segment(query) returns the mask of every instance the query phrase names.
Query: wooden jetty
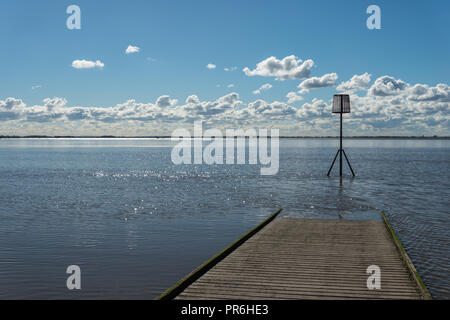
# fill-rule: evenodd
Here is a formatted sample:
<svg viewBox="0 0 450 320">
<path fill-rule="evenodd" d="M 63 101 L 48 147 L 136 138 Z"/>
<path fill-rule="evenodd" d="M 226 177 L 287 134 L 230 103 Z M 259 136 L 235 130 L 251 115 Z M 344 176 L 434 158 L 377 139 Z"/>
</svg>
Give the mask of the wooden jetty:
<svg viewBox="0 0 450 320">
<path fill-rule="evenodd" d="M 381 221 L 299 219 L 293 218 L 275 218 L 281 209 L 217 255 L 209 260 L 160 296 L 158 299 L 187 299 L 192 300 L 203 299 L 207 300 L 224 299 L 347 299 L 431 299 L 430 295 L 383 212 Z M 367 281 L 371 274 L 367 273 L 367 267 L 375 265 L 380 268 L 381 289 L 368 289 Z"/>
</svg>

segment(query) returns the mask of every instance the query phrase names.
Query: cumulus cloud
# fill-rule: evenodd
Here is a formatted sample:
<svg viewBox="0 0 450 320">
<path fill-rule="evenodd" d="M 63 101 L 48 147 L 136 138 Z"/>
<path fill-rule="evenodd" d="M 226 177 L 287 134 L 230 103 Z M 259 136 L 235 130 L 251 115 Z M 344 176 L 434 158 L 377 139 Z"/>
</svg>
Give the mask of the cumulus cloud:
<svg viewBox="0 0 450 320">
<path fill-rule="evenodd" d="M 136 46 L 129 45 L 125 51 L 126 54 L 137 53 L 140 51 L 140 48 Z"/>
<path fill-rule="evenodd" d="M 200 101 L 197 95 L 193 95 L 189 96 L 186 100 L 186 103 L 189 104 L 189 103 L 193 104 L 197 104 L 201 102 Z"/>
<path fill-rule="evenodd" d="M 296 109 L 293 107 L 285 103 L 276 101 L 270 103 L 260 99 L 257 100 L 249 103 L 242 108 L 238 109 L 233 112 L 232 118 L 227 119 L 232 123 L 237 122 L 243 125 L 248 124 L 254 127 L 255 124 L 259 123 L 263 123 L 275 121 L 293 121 L 295 118 Z"/>
<path fill-rule="evenodd" d="M 311 89 L 316 89 L 326 87 L 330 87 L 336 85 L 336 82 L 339 76 L 335 73 L 329 73 L 331 74 L 326 74 L 321 77 L 312 77 L 305 80 L 298 85 L 299 91 L 299 93 L 303 94 L 307 93 Z"/>
<path fill-rule="evenodd" d="M 209 65 L 208 63 L 206 67 L 211 70 L 211 69 L 215 69 L 216 67 L 216 65 L 211 63 L 209 63 Z"/>
<path fill-rule="evenodd" d="M 259 89 L 253 91 L 253 94 L 257 95 L 261 93 L 261 91 L 263 91 L 268 90 L 272 88 L 272 85 L 268 83 L 265 83 L 267 84 L 263 84 Z"/>
<path fill-rule="evenodd" d="M 290 92 L 286 95 L 286 99 L 287 97 L 288 99 L 287 103 L 289 103 L 291 104 L 297 101 L 299 101 L 303 100 L 303 97 L 296 94 L 298 93 L 295 92 Z"/>
<path fill-rule="evenodd" d="M 186 120 L 206 119 L 217 120 L 221 119 L 224 120 L 233 118 L 233 114 L 242 103 L 239 99 L 239 95 L 233 92 L 217 99 L 214 101 L 200 101 L 197 96 L 191 96 L 186 100 L 186 104 L 173 109 L 173 114 Z"/>
<path fill-rule="evenodd" d="M 407 98 L 412 101 L 435 101 L 450 102 L 450 87 L 445 84 L 439 84 L 434 87 L 430 87 L 424 84 L 417 84 L 411 87 L 411 95 Z"/>
<path fill-rule="evenodd" d="M 386 96 L 395 95 L 400 93 L 405 90 L 408 86 L 408 84 L 400 79 L 396 79 L 390 76 L 385 75 L 376 79 L 373 85 L 369 89 L 369 94 L 375 96 Z"/>
<path fill-rule="evenodd" d="M 174 105 L 178 102 L 177 99 L 170 99 L 170 96 L 166 95 L 162 95 L 164 96 L 160 96 L 156 101 L 156 105 L 161 108 L 170 107 Z"/>
<path fill-rule="evenodd" d="M 311 103 L 304 103 L 296 112 L 296 116 L 299 118 L 304 118 L 308 119 L 315 116 L 322 116 L 324 115 L 329 116 L 329 115 L 331 111 L 331 106 L 329 105 L 324 101 L 320 99 L 314 98 Z"/>
<path fill-rule="evenodd" d="M 257 64 L 255 69 L 251 70 L 247 67 L 244 68 L 243 71 L 247 76 L 265 76 L 274 77 L 279 80 L 296 79 L 303 79 L 309 77 L 311 69 L 314 64 L 313 60 L 309 59 L 310 60 L 303 61 L 295 56 L 291 55 L 279 60 L 273 56 L 262 61 Z"/>
<path fill-rule="evenodd" d="M 104 66 L 104 62 L 103 64 L 100 60 L 92 61 L 86 60 L 82 59 L 84 60 L 74 60 L 72 63 L 72 67 L 76 69 L 82 69 L 99 68 L 103 68 Z"/>
<path fill-rule="evenodd" d="M 11 98 L 7 98 L 6 100 L 2 101 L 0 99 L 0 119 L 5 120 L 15 120 L 21 118 L 22 114 L 26 107 L 26 106 L 22 101 L 21 99 Z"/>
<path fill-rule="evenodd" d="M 346 92 L 350 92 L 363 90 L 367 89 L 371 80 L 371 76 L 370 74 L 366 72 L 366 73 L 359 75 L 355 75 L 349 80 L 338 85 L 336 89 L 339 91 Z"/>
</svg>

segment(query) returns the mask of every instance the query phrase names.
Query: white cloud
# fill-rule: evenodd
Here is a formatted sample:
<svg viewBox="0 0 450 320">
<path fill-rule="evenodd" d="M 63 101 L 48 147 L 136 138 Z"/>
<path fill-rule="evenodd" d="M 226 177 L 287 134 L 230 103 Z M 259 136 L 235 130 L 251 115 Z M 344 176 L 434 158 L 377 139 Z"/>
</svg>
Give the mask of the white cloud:
<svg viewBox="0 0 450 320">
<path fill-rule="evenodd" d="M 327 104 L 327 103 L 320 99 L 314 98 L 311 103 L 304 103 L 296 112 L 297 117 L 300 118 L 305 119 L 309 119 L 313 117 L 323 117 L 324 115 L 329 116 L 331 112 L 331 106 Z"/>
<path fill-rule="evenodd" d="M 267 120 L 270 119 L 270 120 L 281 119 L 294 116 L 296 112 L 295 108 L 285 103 L 276 101 L 269 103 L 260 99 L 253 102 L 248 103 L 246 107 L 238 111 L 242 118 L 255 121 Z"/>
<path fill-rule="evenodd" d="M 166 95 L 162 96 L 160 96 L 156 101 L 156 105 L 159 107 L 163 108 L 170 107 L 176 104 L 179 101 L 176 99 L 170 99 L 170 96 Z"/>
<path fill-rule="evenodd" d="M 227 71 L 228 72 L 237 70 L 237 67 L 235 66 L 231 67 L 226 67 L 225 66 L 224 71 Z"/>
<path fill-rule="evenodd" d="M 445 84 L 439 84 L 434 87 L 430 87 L 424 84 L 417 84 L 410 88 L 411 95 L 407 98 L 412 101 L 435 101 L 450 102 L 450 87 Z"/>
<path fill-rule="evenodd" d="M 217 119 L 215 120 L 233 118 L 233 115 L 237 107 L 243 103 L 239 99 L 239 95 L 233 92 L 217 99 L 214 101 L 200 101 L 197 96 L 191 96 L 186 100 L 186 104 L 173 109 L 174 114 L 175 114 L 182 119 L 190 120 L 203 119 Z"/>
<path fill-rule="evenodd" d="M 126 54 L 137 53 L 140 51 L 140 48 L 136 46 L 129 45 L 125 51 Z"/>
<path fill-rule="evenodd" d="M 104 66 L 104 62 L 103 64 L 100 60 L 92 61 L 86 60 L 82 59 L 84 60 L 74 60 L 72 63 L 72 67 L 78 69 L 82 69 L 99 68 L 103 68 Z"/>
<path fill-rule="evenodd" d="M 335 73 L 329 73 L 331 74 L 326 74 L 321 77 L 312 77 L 305 80 L 298 85 L 299 91 L 299 93 L 303 94 L 308 93 L 310 89 L 316 89 L 326 87 L 330 87 L 336 85 L 336 82 L 339 76 Z"/>
<path fill-rule="evenodd" d="M 189 96 L 186 100 L 186 102 L 187 104 L 192 103 L 196 104 L 200 103 L 200 101 L 197 95 L 193 95 Z"/>
<path fill-rule="evenodd" d="M 371 80 L 371 76 L 369 73 L 365 72 L 364 74 L 359 75 L 355 75 L 349 80 L 345 82 L 343 82 L 336 88 L 338 91 L 349 92 L 358 91 L 367 89 Z"/>
<path fill-rule="evenodd" d="M 385 96 L 396 95 L 402 92 L 407 89 L 408 85 L 407 83 L 399 79 L 396 79 L 390 76 L 385 75 L 376 79 L 373 85 L 369 89 L 369 94 L 375 96 Z"/>
<path fill-rule="evenodd" d="M 295 92 L 290 92 L 286 95 L 286 99 L 287 97 L 288 99 L 287 103 L 294 103 L 294 102 L 303 100 L 303 97 L 296 94 L 298 93 Z"/>
<path fill-rule="evenodd" d="M 275 77 L 279 80 L 296 79 L 301 79 L 308 78 L 310 74 L 311 69 L 314 64 L 313 60 L 310 59 L 305 61 L 304 62 L 293 55 L 284 58 L 280 60 L 273 56 L 266 59 L 258 63 L 255 69 L 251 70 L 247 67 L 244 68 L 243 71 L 247 76 L 266 76 Z"/>
<path fill-rule="evenodd" d="M 265 84 L 264 84 L 258 89 L 253 91 L 253 94 L 257 95 L 261 93 L 261 91 L 268 90 L 272 88 L 272 85 L 268 83 Z"/>
<path fill-rule="evenodd" d="M 37 89 L 42 88 L 42 85 L 34 85 L 30 88 L 33 90 Z"/>
<path fill-rule="evenodd" d="M 216 67 L 216 65 L 211 63 L 209 63 L 209 65 L 208 63 L 206 67 L 211 70 L 211 69 L 215 69 Z"/>
<path fill-rule="evenodd" d="M 234 86 L 234 84 L 230 84 L 226 86 L 229 88 L 233 88 Z"/>
</svg>

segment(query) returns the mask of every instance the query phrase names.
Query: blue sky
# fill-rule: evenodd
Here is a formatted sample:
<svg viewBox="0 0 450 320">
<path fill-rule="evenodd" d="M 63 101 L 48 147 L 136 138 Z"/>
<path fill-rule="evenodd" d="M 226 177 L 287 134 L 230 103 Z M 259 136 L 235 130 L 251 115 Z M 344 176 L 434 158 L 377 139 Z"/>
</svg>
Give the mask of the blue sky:
<svg viewBox="0 0 450 320">
<path fill-rule="evenodd" d="M 427 85 L 430 93 L 440 91 L 439 98 L 415 99 L 405 92 L 404 101 L 414 101 L 417 110 L 427 110 L 427 120 L 416 114 L 421 124 L 416 126 L 399 121 L 397 117 L 386 111 L 366 128 L 362 120 L 363 112 L 373 115 L 374 110 L 367 111 L 363 105 L 374 101 L 359 92 L 362 113 L 354 119 L 354 131 L 378 134 L 381 126 L 399 134 L 449 134 L 448 103 L 448 87 L 435 87 L 449 82 L 449 21 L 450 3 L 446 1 L 208 1 L 67 1 L 58 0 L 40 1 L 5 0 L 0 3 L 0 37 L 4 46 L 0 53 L 1 68 L 4 79 L 0 91 L 0 102 L 10 98 L 19 99 L 26 107 L 45 106 L 44 99 L 57 97 L 65 100 L 56 108 L 87 107 L 111 108 L 132 99 L 139 103 L 155 104 L 159 97 L 167 95 L 183 106 L 187 97 L 196 95 L 200 103 L 213 102 L 231 93 L 237 93 L 239 102 L 231 107 L 241 109 L 260 98 L 272 108 L 287 108 L 270 105 L 275 101 L 287 103 L 286 93 L 299 91 L 298 85 L 307 78 L 336 73 L 338 78 L 336 84 L 297 94 L 303 98 L 288 104 L 295 109 L 301 109 L 304 103 L 312 104 L 319 100 L 328 104 L 338 85 L 356 75 L 371 74 L 370 87 L 380 77 L 387 76 L 403 81 L 411 89 L 417 84 Z M 21 116 L 6 118 L 12 123 L 2 129 L 0 134 L 11 133 L 4 131 L 20 125 L 24 133 L 83 133 L 103 132 L 92 123 L 98 119 L 91 115 L 80 120 L 90 122 L 82 126 L 67 125 L 66 117 L 54 116 L 36 122 L 14 108 Z M 273 56 L 280 60 L 292 55 L 303 61 L 313 59 L 314 65 L 306 78 L 281 81 L 272 76 L 248 76 L 242 70 L 246 67 L 253 71 L 257 64 Z M 297 114 L 305 124 L 297 128 L 274 112 L 272 118 L 266 113 L 264 121 L 278 124 L 288 132 L 303 134 L 320 134 L 326 126 L 323 120 L 330 121 L 328 115 L 318 120 L 305 113 Z M 167 116 L 139 121 L 146 123 L 146 130 L 135 131 L 130 123 L 122 130 L 119 121 L 114 121 L 114 130 L 121 133 L 163 134 L 164 121 L 180 125 L 180 121 L 168 120 Z M 81 30 L 67 30 L 66 25 L 66 7 L 76 3 L 81 9 Z M 366 26 L 366 7 L 376 3 L 381 9 L 381 30 L 369 30 Z M 101 68 L 79 69 L 71 67 L 74 60 L 100 61 L 105 65 Z M 398 92 L 379 96 L 377 103 L 388 105 L 387 96 L 394 98 Z M 272 87 L 256 95 L 252 92 L 268 82 Z M 138 53 L 124 54 L 129 44 L 140 48 Z M 206 121 L 211 113 L 196 114 Z M 254 107 L 247 115 L 260 112 Z M 215 69 L 206 68 L 208 63 L 215 64 Z M 233 67 L 237 70 L 227 72 L 223 69 Z M 283 109 L 285 114 L 296 112 Z M 425 102 L 438 104 L 424 106 Z M 249 126 L 247 119 L 243 125 Z"/>
</svg>

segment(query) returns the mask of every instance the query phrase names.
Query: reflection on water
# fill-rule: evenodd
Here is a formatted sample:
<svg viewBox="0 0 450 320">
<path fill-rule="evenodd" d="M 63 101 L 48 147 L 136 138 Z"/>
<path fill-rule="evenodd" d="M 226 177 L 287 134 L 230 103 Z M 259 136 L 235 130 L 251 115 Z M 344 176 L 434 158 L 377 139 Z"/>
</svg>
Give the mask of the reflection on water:
<svg viewBox="0 0 450 320">
<path fill-rule="evenodd" d="M 449 298 L 449 202 L 450 142 L 445 140 L 345 140 L 345 148 L 357 176 L 354 180 L 344 165 L 346 176 L 342 181 L 337 177 L 337 166 L 329 179 L 326 174 L 337 148 L 337 140 L 281 140 L 280 170 L 277 176 L 260 176 L 259 166 L 243 165 L 206 166 L 202 165 L 174 166 L 170 160 L 172 141 L 165 139 L 0 139 L 0 212 L 2 219 L 0 226 L 0 298 L 153 298 L 278 208 L 284 207 L 283 215 L 314 218 L 353 219 L 380 219 L 379 212 L 385 210 L 408 252 L 432 293 L 436 298 Z M 82 291 L 70 292 L 65 288 L 66 266 L 77 263 L 82 269 Z"/>
</svg>

